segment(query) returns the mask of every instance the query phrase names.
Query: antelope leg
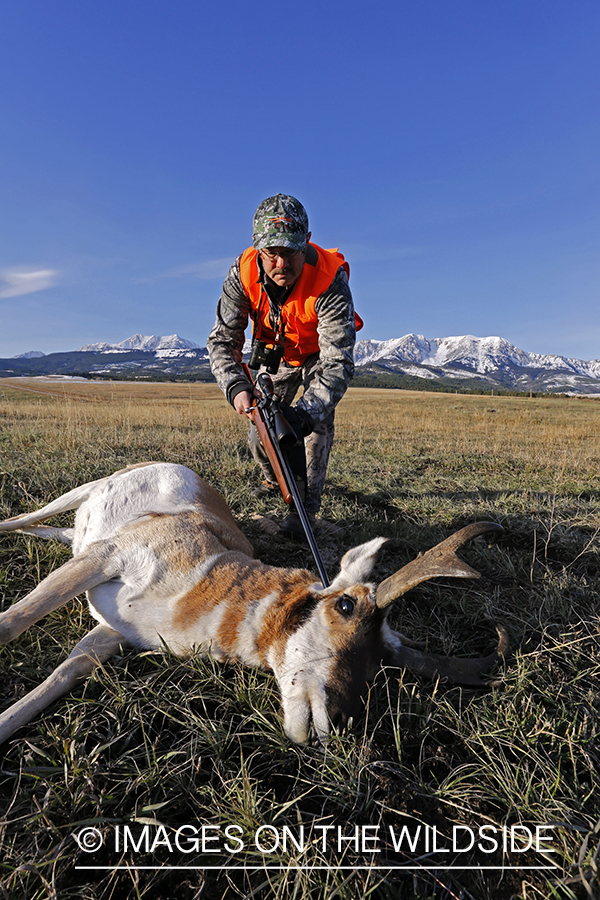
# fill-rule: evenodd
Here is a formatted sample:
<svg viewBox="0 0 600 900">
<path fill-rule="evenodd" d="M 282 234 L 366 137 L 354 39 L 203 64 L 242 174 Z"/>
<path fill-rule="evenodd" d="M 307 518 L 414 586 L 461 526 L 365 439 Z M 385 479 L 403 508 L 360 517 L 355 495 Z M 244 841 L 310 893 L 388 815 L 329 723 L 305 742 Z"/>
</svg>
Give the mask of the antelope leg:
<svg viewBox="0 0 600 900">
<path fill-rule="evenodd" d="M 108 552 L 103 553 L 97 546 L 93 552 L 86 552 L 72 559 L 53 572 L 25 597 L 0 615 L 0 645 L 7 643 L 17 637 L 30 626 L 50 612 L 58 608 L 79 594 L 113 577 L 116 572 L 109 559 Z"/>
<path fill-rule="evenodd" d="M 16 529 L 15 533 L 20 533 L 32 536 L 37 536 L 49 540 L 57 540 L 65 544 L 71 545 L 73 541 L 74 528 L 63 528 L 44 526 L 31 526 Z"/>
<path fill-rule="evenodd" d="M 0 533 L 7 533 L 12 532 L 35 525 L 59 513 L 78 509 L 97 487 L 109 481 L 116 476 L 126 473 L 134 469 L 152 465 L 149 461 L 131 465 L 108 476 L 79 486 L 60 496 L 43 507 L 30 513 L 24 513 L 0 522 Z"/>
<path fill-rule="evenodd" d="M 119 633 L 105 625 L 98 625 L 85 636 L 75 647 L 67 659 L 57 667 L 53 673 L 41 684 L 35 688 L 0 715 L 0 744 L 10 738 L 17 729 L 30 721 L 57 699 L 67 694 L 80 679 L 87 676 L 98 666 L 105 661 L 127 643 Z"/>
</svg>

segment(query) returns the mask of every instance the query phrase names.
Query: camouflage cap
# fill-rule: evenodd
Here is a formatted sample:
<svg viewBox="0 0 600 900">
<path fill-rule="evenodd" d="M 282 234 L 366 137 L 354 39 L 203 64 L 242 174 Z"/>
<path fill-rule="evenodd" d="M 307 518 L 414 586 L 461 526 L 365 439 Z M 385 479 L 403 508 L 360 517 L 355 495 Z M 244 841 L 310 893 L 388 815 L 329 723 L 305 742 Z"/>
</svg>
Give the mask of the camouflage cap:
<svg viewBox="0 0 600 900">
<path fill-rule="evenodd" d="M 307 241 L 308 227 L 308 216 L 302 204 L 297 199 L 288 195 L 278 194 L 264 200 L 257 209 L 253 221 L 253 244 L 256 249 L 262 249 L 270 247 L 285 247 L 297 250 L 305 250 Z"/>
</svg>

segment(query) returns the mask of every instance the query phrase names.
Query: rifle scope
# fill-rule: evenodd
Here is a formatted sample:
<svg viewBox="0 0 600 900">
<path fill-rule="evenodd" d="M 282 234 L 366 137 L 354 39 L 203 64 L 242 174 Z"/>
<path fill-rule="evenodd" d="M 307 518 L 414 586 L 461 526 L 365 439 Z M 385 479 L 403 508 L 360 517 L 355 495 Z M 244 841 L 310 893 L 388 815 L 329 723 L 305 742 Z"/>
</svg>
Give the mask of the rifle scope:
<svg viewBox="0 0 600 900">
<path fill-rule="evenodd" d="M 296 444 L 298 439 L 294 430 L 289 424 L 282 413 L 279 408 L 279 398 L 275 393 L 273 383 L 271 377 L 265 373 L 261 373 L 258 377 L 258 385 L 266 400 L 269 401 L 270 411 L 279 446 L 284 450 L 292 447 Z"/>
</svg>

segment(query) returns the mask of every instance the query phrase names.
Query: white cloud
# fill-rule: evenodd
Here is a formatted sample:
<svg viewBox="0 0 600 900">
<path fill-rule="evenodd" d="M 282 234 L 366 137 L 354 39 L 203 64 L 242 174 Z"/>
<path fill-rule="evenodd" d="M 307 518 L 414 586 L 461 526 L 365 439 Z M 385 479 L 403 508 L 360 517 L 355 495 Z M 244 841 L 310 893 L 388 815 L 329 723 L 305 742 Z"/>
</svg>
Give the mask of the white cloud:
<svg viewBox="0 0 600 900">
<path fill-rule="evenodd" d="M 60 274 L 58 270 L 48 269 L 33 269 L 12 268 L 8 269 L 0 269 L 0 299 L 8 298 L 37 292 L 52 287 Z"/>
</svg>

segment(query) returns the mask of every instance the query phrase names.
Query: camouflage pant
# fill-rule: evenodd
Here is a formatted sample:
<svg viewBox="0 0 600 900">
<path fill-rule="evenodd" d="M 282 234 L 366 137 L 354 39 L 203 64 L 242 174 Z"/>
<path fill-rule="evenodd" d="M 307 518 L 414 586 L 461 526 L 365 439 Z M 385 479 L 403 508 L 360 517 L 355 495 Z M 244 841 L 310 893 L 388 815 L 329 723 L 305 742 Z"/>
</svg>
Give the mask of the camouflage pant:
<svg viewBox="0 0 600 900">
<path fill-rule="evenodd" d="M 313 432 L 304 439 L 305 446 L 307 477 L 305 507 L 307 512 L 317 513 L 321 504 L 321 497 L 325 481 L 328 461 L 334 437 L 334 412 L 323 421 L 315 425 Z M 301 385 L 307 391 L 318 370 L 320 357 L 316 354 L 307 359 L 301 367 L 289 367 L 282 364 L 278 373 L 272 377 L 275 389 L 285 404 L 291 405 L 298 390 Z M 249 433 L 249 444 L 254 458 L 260 464 L 265 478 L 270 481 L 275 481 L 275 476 L 260 442 L 256 428 L 252 426 Z"/>
</svg>

